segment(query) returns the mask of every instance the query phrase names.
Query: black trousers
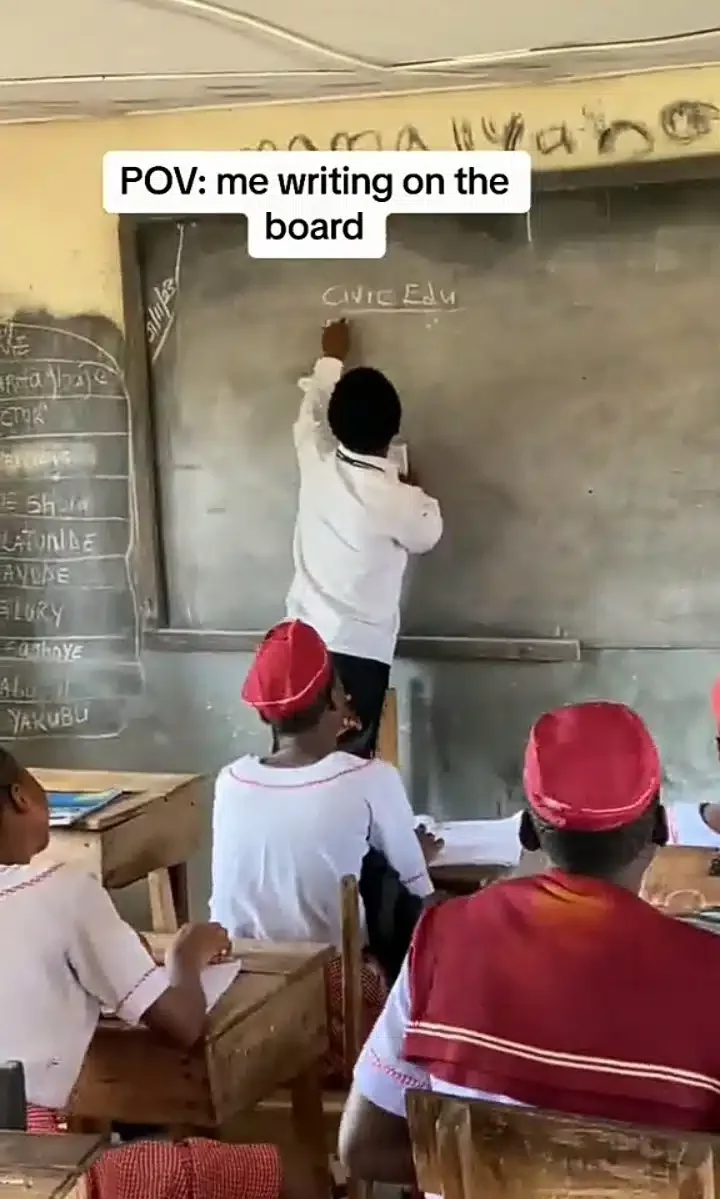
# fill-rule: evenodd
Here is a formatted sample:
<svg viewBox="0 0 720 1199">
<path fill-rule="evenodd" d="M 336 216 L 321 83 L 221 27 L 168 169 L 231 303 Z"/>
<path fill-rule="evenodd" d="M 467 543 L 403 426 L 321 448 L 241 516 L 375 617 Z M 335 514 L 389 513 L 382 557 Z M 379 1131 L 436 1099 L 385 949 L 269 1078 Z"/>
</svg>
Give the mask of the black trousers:
<svg viewBox="0 0 720 1199">
<path fill-rule="evenodd" d="M 382 712 L 389 683 L 390 664 L 339 653 L 331 653 L 337 673 L 348 696 L 351 708 L 361 724 L 361 730 L 351 730 L 340 739 L 339 748 L 364 758 L 371 758 L 375 756 Z"/>
</svg>

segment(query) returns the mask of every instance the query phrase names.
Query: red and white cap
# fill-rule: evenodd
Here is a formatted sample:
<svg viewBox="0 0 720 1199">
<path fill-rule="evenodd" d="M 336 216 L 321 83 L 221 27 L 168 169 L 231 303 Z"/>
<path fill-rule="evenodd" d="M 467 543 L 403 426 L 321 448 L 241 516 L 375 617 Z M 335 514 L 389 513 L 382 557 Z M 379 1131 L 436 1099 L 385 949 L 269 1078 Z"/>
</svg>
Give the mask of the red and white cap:
<svg viewBox="0 0 720 1199">
<path fill-rule="evenodd" d="M 276 722 L 297 714 L 311 707 L 331 681 L 333 670 L 329 653 L 322 639 L 310 626 L 299 620 L 281 622 L 269 632 L 258 650 L 242 690 L 242 698 L 267 721 Z"/>
<path fill-rule="evenodd" d="M 532 728 L 526 750 L 524 768 L 524 788 L 530 808 L 546 823 L 558 829 L 582 832 L 600 832 L 618 829 L 635 821 L 647 810 L 660 791 L 662 771 L 658 750 L 645 724 L 637 714 L 623 704 L 607 702 L 590 702 L 564 707 L 543 715 Z"/>
</svg>

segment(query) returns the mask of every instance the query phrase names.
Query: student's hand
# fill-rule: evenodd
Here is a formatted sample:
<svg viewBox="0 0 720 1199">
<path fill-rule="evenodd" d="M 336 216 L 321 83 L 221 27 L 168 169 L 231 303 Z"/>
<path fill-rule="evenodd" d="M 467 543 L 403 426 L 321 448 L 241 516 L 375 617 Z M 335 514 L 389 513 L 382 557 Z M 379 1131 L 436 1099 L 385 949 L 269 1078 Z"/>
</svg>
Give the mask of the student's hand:
<svg viewBox="0 0 720 1199">
<path fill-rule="evenodd" d="M 441 838 L 435 837 L 423 824 L 416 827 L 416 834 L 421 847 L 426 864 L 430 864 L 438 855 L 444 847 L 444 842 Z"/>
<path fill-rule="evenodd" d="M 168 957 L 199 972 L 211 964 L 227 958 L 232 949 L 232 943 L 225 929 L 217 923 L 197 923 L 184 925 L 174 937 L 168 950 Z"/>
<path fill-rule="evenodd" d="M 347 320 L 343 318 L 336 321 L 332 321 L 326 324 L 322 333 L 322 350 L 324 356 L 337 359 L 344 362 L 348 355 L 350 347 L 350 330 Z"/>
</svg>

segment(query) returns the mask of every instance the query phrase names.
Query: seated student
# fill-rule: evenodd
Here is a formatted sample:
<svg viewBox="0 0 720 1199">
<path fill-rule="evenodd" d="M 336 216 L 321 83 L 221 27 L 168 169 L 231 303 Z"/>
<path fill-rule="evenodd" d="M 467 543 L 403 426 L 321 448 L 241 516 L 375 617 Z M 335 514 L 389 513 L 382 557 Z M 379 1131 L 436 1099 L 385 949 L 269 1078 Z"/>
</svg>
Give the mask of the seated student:
<svg viewBox="0 0 720 1199">
<path fill-rule="evenodd" d="M 243 697 L 273 729 L 275 748 L 265 759 L 246 755 L 223 769 L 216 782 L 213 821 L 211 917 L 227 928 L 232 937 L 323 941 L 340 949 L 342 943 L 340 887 L 343 876 L 360 878 L 363 859 L 370 845 L 382 853 L 411 893 L 424 898 L 433 891 L 408 799 L 398 769 L 378 759 L 364 760 L 336 748 L 347 714 L 344 694 L 325 644 L 314 630 L 301 621 L 289 621 L 272 629 L 259 649 L 243 688 Z M 362 975 L 368 1027 L 381 1008 L 385 993 L 377 970 L 368 962 Z M 334 1060 L 336 1066 L 342 1040 L 339 960 L 330 975 Z"/>
<path fill-rule="evenodd" d="M 40 783 L 0 748 L 0 942 L 4 967 L 0 975 L 0 1060 L 22 1062 L 25 1071 L 29 1132 L 61 1132 L 61 1120 L 103 1008 L 131 1024 L 142 1023 L 188 1048 L 200 1038 L 205 1021 L 205 1002 L 199 972 L 230 948 L 226 932 L 216 925 L 188 925 L 177 934 L 168 955 L 167 971 L 157 967 L 137 933 L 122 920 L 99 881 L 66 865 L 40 866 L 31 860 L 49 844 L 48 800 Z M 309 1171 L 294 1161 L 286 1167 L 277 1149 L 269 1145 L 241 1146 L 194 1138 L 179 1142 L 142 1141 L 106 1152 L 86 1173 L 90 1199 L 217 1199 L 311 1199 L 313 1192 Z"/>
<path fill-rule="evenodd" d="M 413 1185 L 414 1175 L 405 1112 L 405 1090 L 412 1087 L 671 1129 L 720 1133 L 720 1051 L 716 1043 L 714 1005 L 697 1000 L 720 989 L 720 944 L 712 934 L 666 916 L 637 897 L 642 877 L 657 845 L 665 844 L 667 829 L 660 794 L 662 771 L 656 747 L 639 716 L 621 704 L 591 703 L 564 708 L 541 717 L 532 730 L 525 757 L 524 782 L 529 811 L 522 814 L 522 844 L 547 853 L 552 868 L 533 877 L 500 881 L 469 898 L 451 900 L 422 914 L 406 964 L 359 1059 L 340 1132 L 341 1157 L 357 1178 Z"/>
<path fill-rule="evenodd" d="M 344 319 L 327 325 L 322 334 L 322 354 L 310 378 L 299 381 L 305 395 L 293 431 L 301 478 L 294 541 L 295 575 L 287 598 L 286 615 L 305 621 L 318 631 L 333 655 L 336 668 L 361 728 L 344 734 L 342 746 L 361 756 L 373 757 L 399 629 L 401 589 L 409 554 L 424 554 L 435 547 L 442 534 L 442 519 L 438 502 L 408 480 L 399 479 L 398 466 L 388 459 L 389 446 L 400 430 L 401 403 L 393 384 L 378 370 L 365 366 L 342 372 L 350 346 L 349 327 Z"/>
</svg>

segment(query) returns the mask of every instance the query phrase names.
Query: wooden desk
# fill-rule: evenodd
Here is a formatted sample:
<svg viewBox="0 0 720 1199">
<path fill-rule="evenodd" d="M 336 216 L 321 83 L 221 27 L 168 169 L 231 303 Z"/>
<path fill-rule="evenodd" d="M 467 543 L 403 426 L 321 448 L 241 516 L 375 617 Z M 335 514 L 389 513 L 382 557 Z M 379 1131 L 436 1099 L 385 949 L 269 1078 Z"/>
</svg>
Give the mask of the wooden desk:
<svg viewBox="0 0 720 1199">
<path fill-rule="evenodd" d="M 82 1176 L 105 1143 L 101 1138 L 66 1135 L 40 1135 L 21 1133 L 0 1132 L 0 1199 L 81 1199 L 85 1193 Z"/>
<path fill-rule="evenodd" d="M 720 907 L 720 852 L 710 849 L 667 846 L 656 851 L 654 858 L 644 877 L 640 896 L 672 915 L 684 915 L 701 911 L 707 907 Z"/>
<path fill-rule="evenodd" d="M 257 941 L 237 941 L 234 950 L 242 961 L 241 973 L 210 1014 L 206 1039 L 190 1052 L 180 1049 L 143 1028 L 130 1028 L 112 1019 L 101 1021 L 69 1105 L 73 1121 L 79 1119 L 190 1128 L 218 1132 L 233 1118 L 283 1087 L 291 1088 L 294 1129 L 299 1140 L 309 1148 L 318 1167 L 328 1171 L 322 1105 L 322 1060 L 329 1049 L 324 968 L 335 952 L 331 947 L 309 943 L 265 943 Z M 154 951 L 162 949 L 169 939 L 147 934 Z"/>
<path fill-rule="evenodd" d="M 188 920 L 188 906 L 186 862 L 197 847 L 201 830 L 202 777 L 191 775 L 31 768 L 32 772 L 48 791 L 78 793 L 120 788 L 124 794 L 71 828 L 51 830 L 50 845 L 42 856 L 49 861 L 62 861 L 78 864 L 100 879 L 107 888 L 121 888 L 143 879 L 148 878 L 153 927 L 158 931 L 171 932 Z"/>
</svg>

